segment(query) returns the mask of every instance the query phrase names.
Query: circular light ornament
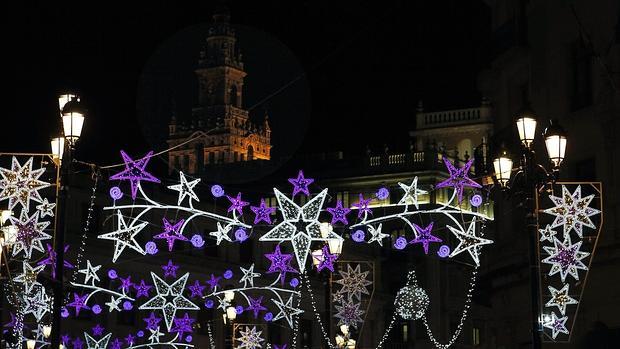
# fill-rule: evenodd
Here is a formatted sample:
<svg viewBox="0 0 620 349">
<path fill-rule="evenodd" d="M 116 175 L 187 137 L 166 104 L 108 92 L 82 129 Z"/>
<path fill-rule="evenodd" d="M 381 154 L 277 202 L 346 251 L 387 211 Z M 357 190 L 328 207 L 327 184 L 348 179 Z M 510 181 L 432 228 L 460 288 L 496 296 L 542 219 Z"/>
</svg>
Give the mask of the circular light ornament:
<svg viewBox="0 0 620 349">
<path fill-rule="evenodd" d="M 427 310 L 429 303 L 429 298 L 426 292 L 422 288 L 411 286 L 406 286 L 401 288 L 396 296 L 395 305 L 397 313 L 405 320 L 417 320 L 423 317 Z"/>
</svg>

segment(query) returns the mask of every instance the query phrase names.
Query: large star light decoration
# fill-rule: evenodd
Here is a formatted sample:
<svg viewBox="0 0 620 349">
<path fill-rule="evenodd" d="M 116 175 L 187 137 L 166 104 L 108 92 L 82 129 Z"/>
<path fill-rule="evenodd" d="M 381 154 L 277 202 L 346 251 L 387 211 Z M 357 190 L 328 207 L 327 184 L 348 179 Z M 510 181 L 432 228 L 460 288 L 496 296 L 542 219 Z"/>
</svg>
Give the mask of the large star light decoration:
<svg viewBox="0 0 620 349">
<path fill-rule="evenodd" d="M 179 172 L 180 179 L 180 183 L 178 184 L 168 186 L 168 189 L 175 190 L 173 191 L 178 191 L 179 194 L 177 204 L 180 206 L 185 197 L 189 197 L 189 201 L 194 200 L 198 202 L 200 201 L 198 197 L 194 191 L 194 187 L 199 183 L 201 179 L 199 178 L 188 182 L 183 172 Z"/>
<path fill-rule="evenodd" d="M 357 328 L 359 323 L 362 323 L 363 321 L 361 317 L 364 313 L 364 311 L 360 309 L 360 303 L 348 301 L 344 301 L 341 305 L 336 304 L 335 307 L 337 312 L 334 316 L 339 319 L 338 324 L 343 324 Z"/>
<path fill-rule="evenodd" d="M 562 187 L 562 196 L 558 197 L 551 195 L 549 197 L 553 202 L 555 206 L 544 210 L 543 212 L 555 216 L 555 221 L 551 224 L 551 228 L 562 226 L 565 239 L 572 229 L 577 233 L 580 238 L 583 237 L 583 226 L 595 229 L 596 227 L 590 218 L 592 216 L 600 213 L 601 211 L 588 206 L 594 198 L 594 194 L 581 198 L 581 186 L 578 186 L 572 195 L 564 184 Z"/>
<path fill-rule="evenodd" d="M 33 268 L 27 260 L 22 261 L 22 273 L 18 274 L 13 280 L 15 282 L 24 284 L 25 294 L 31 293 L 34 286 L 38 284 L 41 285 L 37 281 L 38 274 L 44 269 L 45 265 L 40 265 Z"/>
<path fill-rule="evenodd" d="M 293 303 L 293 295 L 291 295 L 286 302 L 283 302 L 278 299 L 272 299 L 272 302 L 276 304 L 279 309 L 279 311 L 273 319 L 273 322 L 283 318 L 285 319 L 291 328 L 293 328 L 293 317 L 300 314 L 304 311 L 294 307 L 292 303 Z"/>
<path fill-rule="evenodd" d="M 447 158 L 448 157 L 443 157 L 443 161 L 449 173 L 449 178 L 439 183 L 434 187 L 438 189 L 452 186 L 455 189 L 459 205 L 462 201 L 463 197 L 463 191 L 465 187 L 477 188 L 481 188 L 481 185 L 476 182 L 468 177 L 469 171 L 473 163 L 473 159 L 469 160 L 463 167 L 457 169 Z"/>
<path fill-rule="evenodd" d="M 101 239 L 111 240 L 115 242 L 115 249 L 112 262 L 115 262 L 125 249 L 127 247 L 128 247 L 143 255 L 147 254 L 142 247 L 138 244 L 134 237 L 149 223 L 144 222 L 134 225 L 127 226 L 120 210 L 117 210 L 117 230 L 97 236 Z"/>
<path fill-rule="evenodd" d="M 575 280 L 579 281 L 578 269 L 584 270 L 588 269 L 582 260 L 591 254 L 587 252 L 581 252 L 580 249 L 582 241 L 572 244 L 570 236 L 569 234 L 563 242 L 561 242 L 556 238 L 554 238 L 554 247 L 544 246 L 543 249 L 551 255 L 542 260 L 542 262 L 551 265 L 549 276 L 560 273 L 562 282 L 565 282 L 566 277 L 570 274 Z"/>
<path fill-rule="evenodd" d="M 156 295 L 138 308 L 141 310 L 161 310 L 163 314 L 168 331 L 170 331 L 175 317 L 178 310 L 199 310 L 199 307 L 186 298 L 183 294 L 190 273 L 187 273 L 171 284 L 167 283 L 154 273 L 151 271 L 151 276 L 156 289 Z"/>
<path fill-rule="evenodd" d="M 147 164 L 153 154 L 153 151 L 148 152 L 142 159 L 134 160 L 130 157 L 122 149 L 120 152 L 125 165 L 125 170 L 111 176 L 109 180 L 127 180 L 130 182 L 131 188 L 132 199 L 135 200 L 137 196 L 137 192 L 141 181 L 145 181 L 157 183 L 161 183 L 161 181 L 145 170 Z"/>
<path fill-rule="evenodd" d="M 400 182 L 398 184 L 404 191 L 403 197 L 399 200 L 398 205 L 404 205 L 408 206 L 411 202 L 418 210 L 419 206 L 418 199 L 418 195 L 427 194 L 429 192 L 417 188 L 418 180 L 417 175 L 409 186 L 405 184 Z"/>
<path fill-rule="evenodd" d="M 551 307 L 556 306 L 563 316 L 566 312 L 566 306 L 573 304 L 578 304 L 578 301 L 569 295 L 569 284 L 565 284 L 562 288 L 558 290 L 551 286 L 548 286 L 548 289 L 551 295 L 551 299 L 544 305 L 547 307 Z"/>
<path fill-rule="evenodd" d="M 23 210 L 19 219 L 15 217 L 10 217 L 11 222 L 16 229 L 17 230 L 12 255 L 14 256 L 23 251 L 27 259 L 31 259 L 33 249 L 44 253 L 44 249 L 41 241 L 46 240 L 51 238 L 51 236 L 43 231 L 51 223 L 46 221 L 42 222 L 39 222 L 39 213 L 37 210 L 32 216 L 28 217 L 25 210 Z"/>
<path fill-rule="evenodd" d="M 252 349 L 263 348 L 261 343 L 265 340 L 261 336 L 262 331 L 257 331 L 256 326 L 251 326 L 253 327 L 246 326 L 245 329 L 240 330 L 240 336 L 236 339 L 239 343 L 235 348 L 246 349 Z"/>
<path fill-rule="evenodd" d="M 188 241 L 188 238 L 183 235 L 181 229 L 185 221 L 184 219 L 181 219 L 173 225 L 165 218 L 163 218 L 164 233 L 163 232 L 155 236 L 154 235 L 154 239 L 165 239 L 167 242 L 169 252 L 172 252 L 176 240 L 183 241 Z"/>
<path fill-rule="evenodd" d="M 44 168 L 32 170 L 33 162 L 33 157 L 29 158 L 23 165 L 20 165 L 16 157 L 12 157 L 12 162 L 11 169 L 0 168 L 0 190 L 0 201 L 7 199 L 9 200 L 8 209 L 12 210 L 19 202 L 25 211 L 29 211 L 30 200 L 42 203 L 42 199 L 40 195 L 39 190 L 50 186 L 50 183 L 39 180 L 39 177 L 45 172 Z"/>
<path fill-rule="evenodd" d="M 276 242 L 290 241 L 293 247 L 294 253 L 298 263 L 299 271 L 304 272 L 307 258 L 310 251 L 310 244 L 315 241 L 343 240 L 340 236 L 329 230 L 323 237 L 318 219 L 320 213 L 327 193 L 327 189 L 324 190 L 301 207 L 296 204 L 282 193 L 274 188 L 274 192 L 279 205 L 278 206 L 283 216 L 284 220 L 260 238 L 260 241 L 278 241 Z"/>
<path fill-rule="evenodd" d="M 368 286 L 372 284 L 367 278 L 369 271 L 362 272 L 359 264 L 353 269 L 350 264 L 347 264 L 347 270 L 338 270 L 341 278 L 334 281 L 343 287 L 337 292 L 341 294 L 346 294 L 348 299 L 352 301 L 356 298 L 361 301 L 362 294 L 369 295 Z"/>
<path fill-rule="evenodd" d="M 408 243 L 411 244 L 421 243 L 424 249 L 425 254 L 428 254 L 428 250 L 430 242 L 442 242 L 442 239 L 432 235 L 432 230 L 434 222 L 431 222 L 427 227 L 423 228 L 413 223 L 412 224 L 417 234 L 415 238 Z"/>
<path fill-rule="evenodd" d="M 452 252 L 449 256 L 451 258 L 465 251 L 467 251 L 476 264 L 476 267 L 480 265 L 479 261 L 479 257 L 480 251 L 482 245 L 491 244 L 494 242 L 491 240 L 482 238 L 475 235 L 476 218 L 474 217 L 468 227 L 466 232 L 464 232 L 460 229 L 455 228 L 447 224 L 448 229 L 459 239 L 460 243 Z"/>
<path fill-rule="evenodd" d="M 569 317 L 565 316 L 558 318 L 554 311 L 551 314 L 551 319 L 543 324 L 543 326 L 552 330 L 552 338 L 555 340 L 559 333 L 569 334 L 569 333 L 565 325 L 568 318 Z"/>
</svg>

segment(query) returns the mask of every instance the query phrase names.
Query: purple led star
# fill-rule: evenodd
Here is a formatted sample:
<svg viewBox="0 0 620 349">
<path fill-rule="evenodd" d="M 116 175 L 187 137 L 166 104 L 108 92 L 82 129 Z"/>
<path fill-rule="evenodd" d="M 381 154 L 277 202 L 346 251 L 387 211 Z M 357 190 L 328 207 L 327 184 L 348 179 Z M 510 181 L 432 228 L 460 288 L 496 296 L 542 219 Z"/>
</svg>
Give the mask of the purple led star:
<svg viewBox="0 0 620 349">
<path fill-rule="evenodd" d="M 304 175 L 303 170 L 300 170 L 298 174 L 297 178 L 289 178 L 288 180 L 294 187 L 292 195 L 294 197 L 297 193 L 301 192 L 308 196 L 310 195 L 310 194 L 308 186 L 314 182 L 314 179 L 310 178 L 305 178 Z"/>
<path fill-rule="evenodd" d="M 190 298 L 199 297 L 203 297 L 203 292 L 206 287 L 200 284 L 199 280 L 196 280 L 193 285 L 188 286 L 187 288 L 190 290 L 191 294 Z"/>
<path fill-rule="evenodd" d="M 72 341 L 72 345 L 73 349 L 83 349 L 84 342 L 78 337 L 76 337 L 75 340 Z"/>
<path fill-rule="evenodd" d="M 337 200 L 336 207 L 332 208 L 327 208 L 327 210 L 332 216 L 331 224 L 334 225 L 338 222 L 342 222 L 344 225 L 348 225 L 348 221 L 346 217 L 346 216 L 351 210 L 342 206 L 342 202 L 341 200 Z"/>
<path fill-rule="evenodd" d="M 188 313 L 185 313 L 183 318 L 175 318 L 174 321 L 174 325 L 170 330 L 171 333 L 179 333 L 179 337 L 182 337 L 184 333 L 191 333 L 193 332 L 192 325 L 195 321 L 195 319 L 189 317 Z"/>
<path fill-rule="evenodd" d="M 210 290 L 214 290 L 215 288 L 219 286 L 219 282 L 221 278 L 222 277 L 215 277 L 212 273 L 211 276 L 210 280 L 207 280 L 206 283 L 209 284 L 210 288 Z"/>
<path fill-rule="evenodd" d="M 78 316 L 81 309 L 85 309 L 89 311 L 90 307 L 86 305 L 86 300 L 88 296 L 88 294 L 86 294 L 82 296 L 80 296 L 76 293 L 74 293 L 74 298 L 73 302 L 67 304 L 67 306 L 75 308 L 76 316 Z"/>
<path fill-rule="evenodd" d="M 250 310 L 254 313 L 254 318 L 257 319 L 260 312 L 260 311 L 267 310 L 267 308 L 262 305 L 263 296 L 261 296 L 255 299 L 251 298 L 253 297 L 248 297 L 249 306 L 244 310 Z"/>
<path fill-rule="evenodd" d="M 94 336 L 101 336 L 103 333 L 104 329 L 100 324 L 96 324 L 96 326 L 92 328 L 92 332 Z"/>
<path fill-rule="evenodd" d="M 426 228 L 422 228 L 415 224 L 413 225 L 418 234 L 414 239 L 409 242 L 409 244 L 421 243 L 423 246 L 426 255 L 428 252 L 429 243 L 434 242 L 442 242 L 441 239 L 431 234 L 432 229 L 434 224 L 432 221 Z"/>
<path fill-rule="evenodd" d="M 119 338 L 115 338 L 115 339 L 111 344 L 111 349 L 121 349 L 123 343 Z"/>
<path fill-rule="evenodd" d="M 273 347 L 275 349 L 287 349 L 287 344 L 284 344 L 280 345 L 274 344 Z"/>
<path fill-rule="evenodd" d="M 132 346 L 135 341 L 135 335 L 134 337 L 131 333 L 126 336 L 128 337 L 125 337 L 125 340 L 129 346 Z"/>
<path fill-rule="evenodd" d="M 325 245 L 322 249 L 322 254 L 319 259 L 319 263 L 317 266 L 317 271 L 320 272 L 324 269 L 326 268 L 332 272 L 334 272 L 334 268 L 333 263 L 338 258 L 338 254 L 331 254 L 327 245 Z"/>
<path fill-rule="evenodd" d="M 136 291 L 137 291 L 136 298 L 143 297 L 149 297 L 149 293 L 150 289 L 154 286 L 148 285 L 147 285 L 143 279 L 142 279 L 139 284 L 134 284 L 133 286 Z"/>
<path fill-rule="evenodd" d="M 455 189 L 459 205 L 462 201 L 463 197 L 463 191 L 464 187 L 481 188 L 481 185 L 476 182 L 468 177 L 469 171 L 474 159 L 469 160 L 464 166 L 458 169 L 445 157 L 443 157 L 444 163 L 449 173 L 449 178 L 437 184 L 434 188 L 442 188 L 451 186 Z"/>
<path fill-rule="evenodd" d="M 237 211 L 239 214 L 243 214 L 243 207 L 249 205 L 249 202 L 243 201 L 241 199 L 241 193 L 238 193 L 236 197 L 226 196 L 230 202 L 231 204 L 228 209 L 227 212 Z"/>
<path fill-rule="evenodd" d="M 276 245 L 274 252 L 270 254 L 264 254 L 264 256 L 272 262 L 267 272 L 268 273 L 273 273 L 278 272 L 280 275 L 280 280 L 283 285 L 287 272 L 299 273 L 298 271 L 290 265 L 292 254 L 282 254 L 280 249 L 280 245 Z"/>
<path fill-rule="evenodd" d="M 61 343 L 66 346 L 70 342 L 71 338 L 68 334 L 63 334 L 61 337 Z"/>
<path fill-rule="evenodd" d="M 44 259 L 38 262 L 37 265 L 47 265 L 51 266 L 51 274 L 53 279 L 57 278 L 56 277 L 56 263 L 55 261 L 56 257 L 56 253 L 53 248 L 50 244 L 46 244 L 47 258 Z M 72 269 L 75 267 L 70 263 L 65 258 L 63 261 L 64 268 Z M 64 251 L 65 256 L 69 248 L 69 245 L 64 245 Z"/>
<path fill-rule="evenodd" d="M 184 218 L 180 220 L 173 225 L 171 225 L 169 221 L 165 218 L 163 218 L 164 230 L 165 231 L 157 235 L 153 238 L 158 239 L 166 239 L 168 244 L 168 248 L 170 252 L 173 250 L 175 240 L 184 241 L 188 241 L 188 238 L 182 235 L 182 231 L 181 233 L 180 230 L 184 222 Z"/>
<path fill-rule="evenodd" d="M 163 265 L 162 268 L 164 271 L 164 277 L 175 277 L 176 279 L 176 273 L 179 268 L 179 266 L 172 263 L 172 259 L 171 261 L 170 258 L 167 265 Z"/>
<path fill-rule="evenodd" d="M 351 206 L 358 208 L 358 218 L 362 218 L 364 213 L 372 213 L 371 208 L 370 210 L 369 205 L 372 199 L 364 199 L 363 195 L 360 192 L 359 197 L 359 202 Z"/>
<path fill-rule="evenodd" d="M 134 284 L 131 280 L 131 275 L 129 275 L 125 278 L 120 277 L 119 280 L 121 281 L 121 285 L 119 287 L 123 292 L 128 293 Z"/>
<path fill-rule="evenodd" d="M 162 318 L 156 317 L 154 313 L 155 312 L 151 312 L 149 317 L 143 319 L 147 324 L 145 329 L 154 330 L 158 327 L 160 322 L 161 322 Z"/>
<path fill-rule="evenodd" d="M 260 206 L 257 207 L 253 206 L 250 207 L 251 209 L 255 214 L 254 224 L 258 224 L 259 222 L 263 221 L 269 224 L 271 224 L 271 219 L 270 215 L 274 213 L 277 209 L 274 207 L 270 207 L 266 206 L 265 201 L 262 197 L 261 200 Z"/>
<path fill-rule="evenodd" d="M 145 171 L 145 167 L 153 154 L 152 150 L 142 158 L 134 161 L 125 152 L 121 150 L 121 155 L 125 164 L 125 170 L 116 174 L 111 176 L 109 180 L 129 180 L 131 185 L 132 199 L 135 200 L 137 195 L 137 191 L 141 180 L 158 183 L 162 182 L 151 174 Z"/>
</svg>

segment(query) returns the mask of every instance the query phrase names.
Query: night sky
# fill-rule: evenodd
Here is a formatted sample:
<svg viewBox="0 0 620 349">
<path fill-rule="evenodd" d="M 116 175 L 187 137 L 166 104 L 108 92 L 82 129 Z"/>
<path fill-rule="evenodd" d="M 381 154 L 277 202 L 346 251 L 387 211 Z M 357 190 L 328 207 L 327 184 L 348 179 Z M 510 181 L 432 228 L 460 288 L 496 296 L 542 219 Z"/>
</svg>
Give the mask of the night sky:
<svg viewBox="0 0 620 349">
<path fill-rule="evenodd" d="M 289 1 L 270 2 L 228 1 L 233 24 L 241 26 L 241 46 L 248 71 L 245 105 L 268 109 L 274 122 L 287 118 L 277 129 L 299 128 L 293 135 L 303 143 L 298 152 L 329 150 L 361 151 L 368 145 L 378 150 L 387 142 L 393 150 L 407 145 L 407 130 L 413 128 L 417 101 L 422 98 L 427 110 L 476 106 L 481 101 L 476 86 L 476 74 L 486 65 L 489 33 L 488 8 L 480 1 L 428 1 L 421 3 L 388 0 L 379 2 Z M 65 1 L 58 3 L 32 4 L 5 10 L 4 69 L 3 136 L 0 140 L 1 151 L 49 152 L 49 138 L 60 130 L 60 120 L 57 114 L 56 93 L 63 88 L 77 90 L 90 110 L 77 157 L 102 164 L 119 161 L 118 149 L 138 154 L 162 147 L 143 126 L 149 124 L 140 105 L 143 88 L 143 75 L 155 60 L 169 68 L 179 63 L 180 81 L 189 81 L 187 92 L 174 88 L 179 115 L 188 112 L 196 93 L 191 68 L 191 48 L 200 47 L 192 38 L 199 40 L 218 4 L 212 0 L 188 4 L 176 2 L 152 1 L 143 7 L 129 2 L 92 4 Z M 170 50 L 171 45 L 181 45 L 186 54 L 171 60 L 161 59 L 162 51 Z M 273 93 L 290 82 L 294 82 L 279 93 Z M 297 144 L 281 147 L 295 149 Z"/>
</svg>

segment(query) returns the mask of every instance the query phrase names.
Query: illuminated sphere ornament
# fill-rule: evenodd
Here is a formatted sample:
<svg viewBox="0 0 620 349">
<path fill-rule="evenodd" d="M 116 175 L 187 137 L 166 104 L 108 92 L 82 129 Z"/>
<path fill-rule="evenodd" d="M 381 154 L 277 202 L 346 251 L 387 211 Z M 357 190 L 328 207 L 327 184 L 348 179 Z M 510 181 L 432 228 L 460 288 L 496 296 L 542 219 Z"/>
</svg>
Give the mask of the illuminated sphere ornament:
<svg viewBox="0 0 620 349">
<path fill-rule="evenodd" d="M 445 258 L 449 256 L 450 252 L 450 250 L 449 246 L 445 245 L 442 245 L 439 249 L 437 253 L 439 257 Z"/>
<path fill-rule="evenodd" d="M 264 316 L 264 320 L 267 321 L 271 321 L 273 318 L 273 314 L 271 312 L 267 312 Z"/>
<path fill-rule="evenodd" d="M 123 194 L 122 190 L 117 186 L 113 186 L 115 187 L 110 188 L 109 193 L 112 199 L 114 200 L 118 200 L 122 198 Z"/>
<path fill-rule="evenodd" d="M 63 318 L 67 318 L 70 314 L 67 308 L 65 307 L 63 307 L 61 311 L 61 315 Z"/>
<path fill-rule="evenodd" d="M 291 287 L 295 288 L 296 287 L 299 285 L 299 280 L 296 278 L 292 278 L 289 283 Z"/>
<path fill-rule="evenodd" d="M 214 307 L 214 301 L 209 299 L 205 303 L 205 307 L 210 309 Z"/>
<path fill-rule="evenodd" d="M 406 238 L 402 237 L 397 238 L 395 242 L 394 243 L 394 247 L 397 249 L 401 250 L 405 248 L 407 246 L 407 242 Z"/>
<path fill-rule="evenodd" d="M 397 313 L 405 320 L 417 320 L 423 317 L 425 314 L 429 304 L 429 299 L 427 293 L 422 288 L 411 286 L 406 286 L 401 288 L 396 296 L 395 305 Z"/>
<path fill-rule="evenodd" d="M 232 270 L 229 269 L 225 271 L 223 275 L 225 279 L 231 279 L 234 275 L 232 271 Z"/>
<path fill-rule="evenodd" d="M 226 194 L 225 193 L 224 189 L 219 185 L 213 185 L 211 188 L 211 192 L 213 196 L 217 198 L 221 197 Z"/>
<path fill-rule="evenodd" d="M 100 314 L 102 310 L 103 309 L 99 306 L 101 305 L 96 304 L 92 306 L 91 309 L 94 314 Z"/>
<path fill-rule="evenodd" d="M 242 242 L 243 242 L 248 239 L 248 237 L 247 232 L 242 228 L 240 228 L 235 231 L 235 237 L 237 241 Z"/>
<path fill-rule="evenodd" d="M 476 194 L 472 196 L 470 200 L 471 205 L 475 207 L 479 207 L 482 203 L 483 200 L 481 195 L 480 194 Z"/>
<path fill-rule="evenodd" d="M 243 313 L 244 309 L 242 306 L 236 306 L 235 309 L 235 311 L 238 315 Z"/>
<path fill-rule="evenodd" d="M 383 187 L 382 187 L 377 191 L 376 195 L 379 200 L 384 200 L 388 198 L 389 196 L 389 191 L 387 188 Z"/>
<path fill-rule="evenodd" d="M 108 277 L 111 279 L 116 279 L 118 276 L 116 270 L 112 269 L 111 268 L 108 272 Z"/>
<path fill-rule="evenodd" d="M 363 230 L 356 230 L 352 235 L 352 239 L 356 242 L 363 242 L 365 239 L 365 234 Z"/>
<path fill-rule="evenodd" d="M 204 246 L 204 240 L 201 235 L 196 234 L 192 236 L 191 241 L 192 245 L 197 248 L 200 248 Z"/>
<path fill-rule="evenodd" d="M 148 254 L 153 255 L 157 253 L 158 251 L 156 244 L 152 241 L 148 241 L 145 246 L 145 250 Z"/>
</svg>

